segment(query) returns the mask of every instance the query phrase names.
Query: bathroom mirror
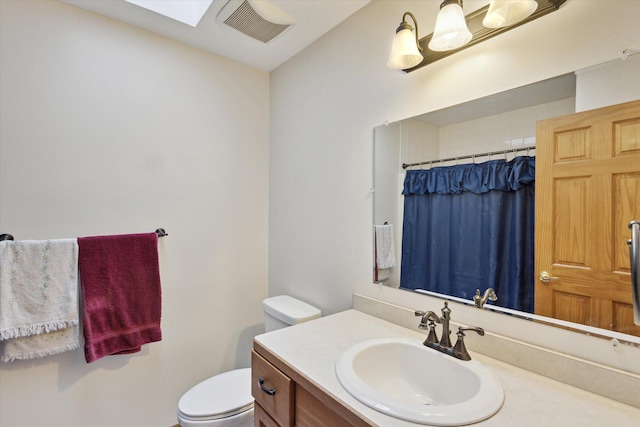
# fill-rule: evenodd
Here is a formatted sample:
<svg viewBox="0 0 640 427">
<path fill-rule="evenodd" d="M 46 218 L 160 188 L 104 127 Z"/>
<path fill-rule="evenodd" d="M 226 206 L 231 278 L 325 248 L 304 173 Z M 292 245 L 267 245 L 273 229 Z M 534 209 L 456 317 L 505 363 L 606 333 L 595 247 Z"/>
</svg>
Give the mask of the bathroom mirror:
<svg viewBox="0 0 640 427">
<path fill-rule="evenodd" d="M 386 286 L 404 289 L 401 280 L 402 231 L 403 223 L 403 198 L 402 193 L 405 171 L 402 164 L 425 163 L 411 169 L 430 168 L 467 163 L 478 163 L 505 158 L 510 160 L 517 156 L 526 155 L 535 156 L 535 145 L 536 121 L 576 113 L 576 72 L 447 108 L 374 128 L 374 173 L 373 180 L 374 226 L 391 225 L 392 245 L 395 249 L 396 265 L 380 275 L 374 261 L 374 281 Z M 532 311 L 520 311 L 502 307 L 499 300 L 495 302 L 488 301 L 483 308 L 547 323 L 597 336 L 614 337 L 636 345 L 640 342 L 634 329 L 631 335 L 534 315 Z M 408 289 L 414 292 L 425 293 L 473 305 L 473 295 L 461 295 L 439 294 L 428 290 Z M 639 58 L 634 58 L 636 72 L 640 63 Z M 589 79 L 583 78 L 583 85 L 589 83 Z M 484 156 L 472 155 L 492 153 Z M 610 104 L 620 103 L 616 100 Z"/>
</svg>

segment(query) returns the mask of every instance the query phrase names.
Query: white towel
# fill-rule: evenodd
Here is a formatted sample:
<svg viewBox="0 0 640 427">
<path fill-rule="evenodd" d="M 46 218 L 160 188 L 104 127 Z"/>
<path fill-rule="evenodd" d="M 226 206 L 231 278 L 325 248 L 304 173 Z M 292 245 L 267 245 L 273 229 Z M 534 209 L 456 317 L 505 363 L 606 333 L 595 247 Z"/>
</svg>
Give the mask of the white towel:
<svg viewBox="0 0 640 427">
<path fill-rule="evenodd" d="M 383 225 L 374 225 L 375 241 L 375 256 L 376 274 L 375 281 L 379 281 L 386 280 L 390 275 L 390 269 L 396 265 L 395 254 L 393 240 L 393 229 L 392 225 L 387 224 Z"/>
<path fill-rule="evenodd" d="M 79 347 L 78 322 L 79 318 L 78 297 L 78 247 L 76 239 L 59 239 L 43 241 L 0 241 L 0 340 L 3 344 L 0 360 L 5 362 L 17 359 L 31 359 L 74 349 Z"/>
<path fill-rule="evenodd" d="M 70 328 L 30 336 L 11 339 L 1 342 L 0 355 L 1 362 L 11 362 L 15 360 L 28 360 L 57 354 L 77 349 L 80 347 L 80 330 L 79 326 L 71 326 Z"/>
</svg>

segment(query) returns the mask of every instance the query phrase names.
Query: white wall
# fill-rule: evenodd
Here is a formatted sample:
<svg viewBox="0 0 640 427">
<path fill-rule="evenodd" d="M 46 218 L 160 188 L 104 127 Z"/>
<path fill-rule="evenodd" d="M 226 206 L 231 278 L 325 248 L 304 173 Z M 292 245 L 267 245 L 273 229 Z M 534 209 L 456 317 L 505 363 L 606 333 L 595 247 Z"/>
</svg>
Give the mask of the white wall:
<svg viewBox="0 0 640 427">
<path fill-rule="evenodd" d="M 640 98 L 640 78 L 637 73 L 640 68 L 640 50 L 636 45 L 634 49 L 629 49 L 631 55 L 623 60 L 619 59 L 606 63 L 576 71 L 576 85 L 577 89 L 576 104 L 576 111 L 578 112 L 630 101 Z"/>
<path fill-rule="evenodd" d="M 374 0 L 333 31 L 271 74 L 269 294 L 290 293 L 318 306 L 327 314 L 349 308 L 353 291 L 417 309 L 438 309 L 424 306 L 426 299 L 408 292 L 372 284 L 371 267 L 372 240 L 371 235 L 371 129 L 387 121 L 392 122 L 560 75 L 617 58 L 619 49 L 640 47 L 640 33 L 637 29 L 637 18 L 640 14 L 640 2 L 623 1 L 569 0 L 558 11 L 409 74 L 387 69 L 385 64 L 394 30 L 406 10 L 413 11 L 425 35 L 433 27 L 438 1 L 388 1 Z M 565 343 L 571 344 L 571 334 L 567 333 Z M 528 331 L 520 331 L 524 340 Z"/>
<path fill-rule="evenodd" d="M 555 101 L 464 122 L 440 127 L 439 132 L 439 158 L 450 158 L 478 153 L 498 152 L 527 146 L 536 145 L 536 121 L 569 114 L 575 112 L 575 98 L 568 98 L 563 100 Z M 480 161 L 488 161 L 488 157 L 476 159 Z M 521 152 L 517 155 L 526 155 L 526 152 Z M 534 155 L 534 150 L 529 155 Z M 512 159 L 511 154 L 507 158 Z"/>
<path fill-rule="evenodd" d="M 269 78 L 267 74 L 58 2 L 1 0 L 0 36 L 0 232 L 13 234 L 18 239 L 41 239 L 152 231 L 163 226 L 170 235 L 159 242 L 163 294 L 162 341 L 144 346 L 142 353 L 126 356 L 110 356 L 88 365 L 81 350 L 33 361 L 0 364 L 0 426 L 132 426 L 167 427 L 177 423 L 175 412 L 182 393 L 210 375 L 236 367 L 248 367 L 252 336 L 263 331 L 261 301 L 267 295 L 267 245 Z"/>
<path fill-rule="evenodd" d="M 415 163 L 430 159 L 435 159 L 439 157 L 440 143 L 440 128 L 425 123 L 415 119 L 407 119 L 400 122 L 402 131 L 400 140 L 401 144 L 402 158 L 399 167 L 404 163 Z"/>
</svg>

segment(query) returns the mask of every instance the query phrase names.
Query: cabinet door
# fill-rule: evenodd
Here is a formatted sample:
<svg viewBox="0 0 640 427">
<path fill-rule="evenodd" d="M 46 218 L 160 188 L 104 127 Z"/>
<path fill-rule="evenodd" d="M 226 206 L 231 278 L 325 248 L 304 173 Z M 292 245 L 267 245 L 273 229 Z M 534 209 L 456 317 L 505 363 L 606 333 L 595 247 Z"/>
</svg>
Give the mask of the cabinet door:
<svg viewBox="0 0 640 427">
<path fill-rule="evenodd" d="M 295 427 L 352 427 L 352 425 L 335 412 L 337 408 L 331 408 L 316 398 L 310 393 L 302 387 L 296 387 L 295 412 Z"/>
<path fill-rule="evenodd" d="M 258 404 L 254 404 L 254 427 L 280 427 Z"/>
</svg>

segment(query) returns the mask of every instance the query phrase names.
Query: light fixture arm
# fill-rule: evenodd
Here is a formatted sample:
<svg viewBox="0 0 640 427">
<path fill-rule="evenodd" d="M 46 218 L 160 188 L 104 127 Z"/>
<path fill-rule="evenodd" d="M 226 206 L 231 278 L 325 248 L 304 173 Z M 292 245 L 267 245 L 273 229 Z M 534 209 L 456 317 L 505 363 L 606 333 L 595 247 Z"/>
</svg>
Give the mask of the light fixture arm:
<svg viewBox="0 0 640 427">
<path fill-rule="evenodd" d="M 410 16 L 415 26 L 415 32 L 416 44 L 419 51 L 423 51 L 423 49 L 419 42 L 418 29 L 418 24 L 416 19 L 414 15 L 410 12 L 405 12 L 403 16 L 401 24 L 397 27 L 396 33 L 406 29 L 413 30 L 410 24 L 408 24 L 406 18 Z"/>
</svg>

